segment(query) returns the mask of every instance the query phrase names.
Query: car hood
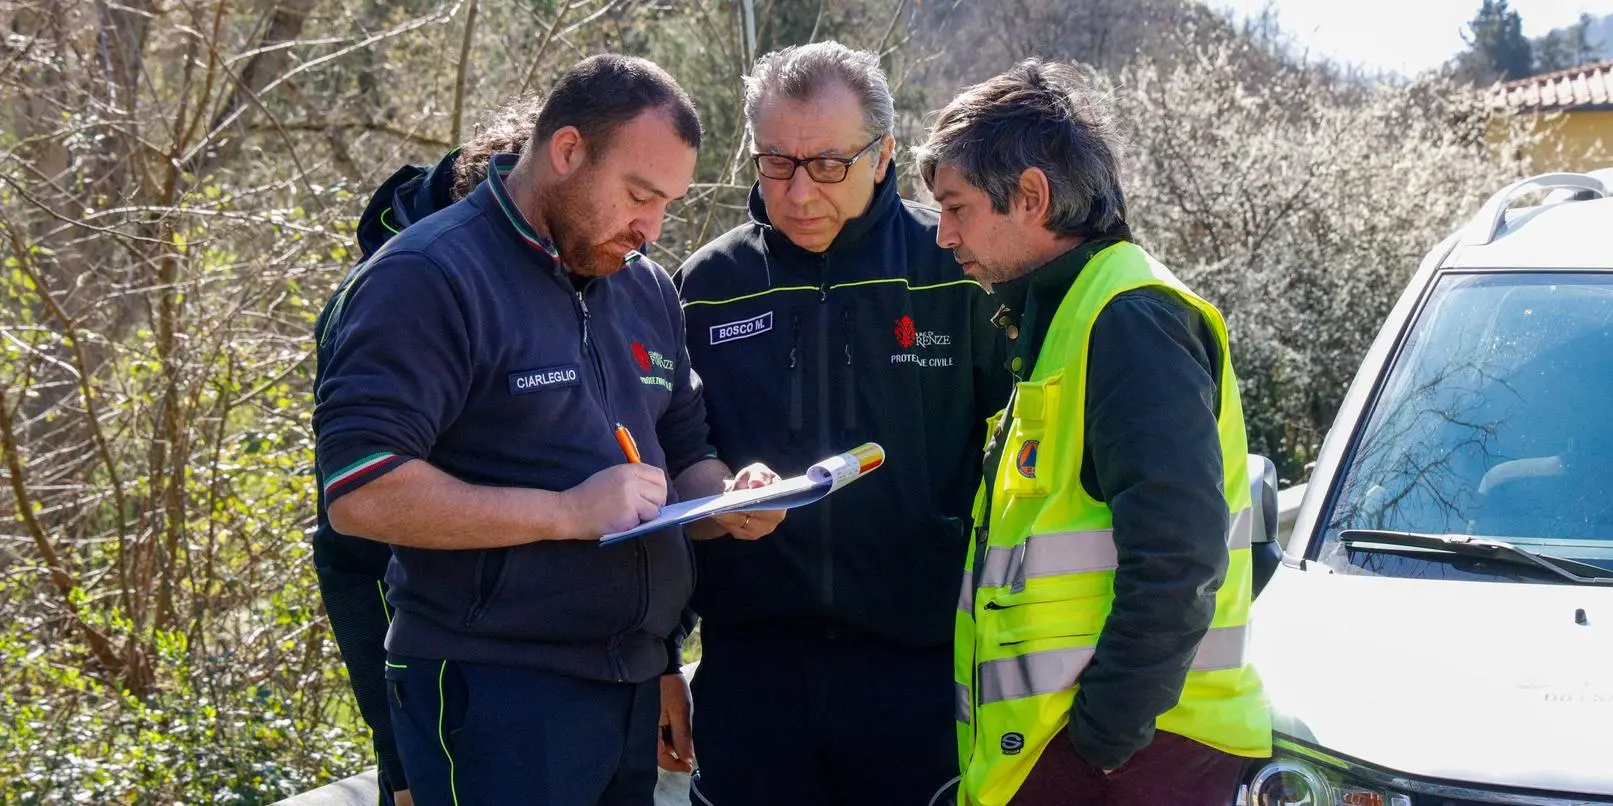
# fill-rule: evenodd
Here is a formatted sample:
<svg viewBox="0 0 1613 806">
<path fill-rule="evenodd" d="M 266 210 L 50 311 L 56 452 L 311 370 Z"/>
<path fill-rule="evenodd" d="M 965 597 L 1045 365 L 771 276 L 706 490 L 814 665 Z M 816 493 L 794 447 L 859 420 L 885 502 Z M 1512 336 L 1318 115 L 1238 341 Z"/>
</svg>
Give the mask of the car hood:
<svg viewBox="0 0 1613 806">
<path fill-rule="evenodd" d="M 1266 685 L 1278 731 L 1332 751 L 1401 773 L 1479 784 L 1613 796 L 1613 768 L 1608 754 L 1613 745 L 1613 587 L 1403 579 L 1334 574 L 1313 565 L 1310 571 L 1282 567 L 1254 605 L 1252 658 Z"/>
</svg>

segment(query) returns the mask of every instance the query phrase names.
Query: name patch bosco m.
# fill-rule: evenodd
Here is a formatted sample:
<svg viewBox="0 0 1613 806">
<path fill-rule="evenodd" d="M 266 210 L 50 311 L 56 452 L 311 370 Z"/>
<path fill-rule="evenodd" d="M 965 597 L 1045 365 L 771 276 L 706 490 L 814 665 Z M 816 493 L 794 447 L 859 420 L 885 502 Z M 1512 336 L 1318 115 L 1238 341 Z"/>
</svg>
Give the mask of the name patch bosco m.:
<svg viewBox="0 0 1613 806">
<path fill-rule="evenodd" d="M 774 313 L 770 311 L 751 318 L 709 327 L 710 344 L 715 345 L 731 341 L 748 338 L 770 331 L 773 327 Z"/>
</svg>

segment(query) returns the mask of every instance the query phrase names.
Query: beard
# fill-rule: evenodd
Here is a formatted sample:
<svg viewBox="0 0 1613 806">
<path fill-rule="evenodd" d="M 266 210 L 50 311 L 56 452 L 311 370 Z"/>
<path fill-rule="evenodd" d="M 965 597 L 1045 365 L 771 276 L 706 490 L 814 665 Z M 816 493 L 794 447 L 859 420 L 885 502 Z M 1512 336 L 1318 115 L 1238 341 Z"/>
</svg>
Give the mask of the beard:
<svg viewBox="0 0 1613 806">
<path fill-rule="evenodd" d="M 973 270 L 968 272 L 968 276 L 980 283 L 988 292 L 995 286 L 1020 278 L 1039 267 L 1041 263 L 1020 252 L 1012 252 L 1005 254 L 1000 250 L 989 258 L 983 259 L 980 255 L 961 248 L 953 249 L 954 258 L 960 265 L 973 264 Z M 1004 239 L 1012 238 L 1011 233 L 999 233 L 998 237 Z"/>
<path fill-rule="evenodd" d="M 550 229 L 564 267 L 570 273 L 584 277 L 604 277 L 623 269 L 626 254 L 640 245 L 643 241 L 633 231 L 609 232 L 599 226 L 598 222 L 606 217 L 600 204 L 589 195 L 594 182 L 594 171 L 584 170 L 567 180 L 553 192 L 551 199 Z"/>
</svg>

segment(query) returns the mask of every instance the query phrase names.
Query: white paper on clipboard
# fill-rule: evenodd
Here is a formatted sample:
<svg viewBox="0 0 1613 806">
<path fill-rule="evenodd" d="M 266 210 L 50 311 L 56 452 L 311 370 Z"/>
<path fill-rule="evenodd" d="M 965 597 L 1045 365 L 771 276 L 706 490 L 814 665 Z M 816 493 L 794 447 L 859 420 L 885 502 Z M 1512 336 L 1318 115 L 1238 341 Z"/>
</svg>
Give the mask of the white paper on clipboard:
<svg viewBox="0 0 1613 806">
<path fill-rule="evenodd" d="M 866 443 L 861 446 L 812 465 L 803 475 L 779 481 L 765 487 L 734 491 L 672 504 L 662 508 L 657 517 L 629 530 L 605 535 L 601 538 L 600 545 L 608 545 L 724 513 L 760 510 L 788 509 L 813 503 L 884 464 L 885 452 L 877 443 Z"/>
</svg>

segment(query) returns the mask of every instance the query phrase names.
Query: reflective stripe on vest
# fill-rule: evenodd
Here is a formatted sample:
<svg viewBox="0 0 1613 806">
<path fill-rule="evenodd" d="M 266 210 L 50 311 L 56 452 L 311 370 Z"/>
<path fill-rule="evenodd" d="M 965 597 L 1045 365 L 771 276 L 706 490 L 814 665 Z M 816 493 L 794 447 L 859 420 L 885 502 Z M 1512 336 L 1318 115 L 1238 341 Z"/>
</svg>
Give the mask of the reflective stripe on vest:
<svg viewBox="0 0 1613 806">
<path fill-rule="evenodd" d="M 1033 578 L 1111 570 L 1118 568 L 1117 551 L 1111 529 L 1034 534 L 1012 547 L 992 547 L 985 553 L 983 567 L 977 578 L 966 571 L 958 609 L 972 614 L 974 589 L 980 587 L 1009 587 L 1015 592 L 1023 590 L 1026 580 Z M 1227 536 L 1227 546 L 1230 551 L 1251 548 L 1254 522 L 1252 508 L 1245 508 L 1232 515 Z"/>
<path fill-rule="evenodd" d="M 967 686 L 960 683 L 955 683 L 955 718 L 959 723 L 967 724 L 971 723 L 972 709 L 970 701 L 970 692 Z"/>
<path fill-rule="evenodd" d="M 978 665 L 979 693 L 980 705 L 1073 689 L 1095 652 L 1095 646 L 1036 652 L 984 662 Z M 1240 668 L 1244 663 L 1247 625 L 1209 629 L 1198 647 L 1191 667 L 1193 671 L 1211 671 Z M 967 714 L 965 702 L 961 713 Z"/>
<path fill-rule="evenodd" d="M 1105 529 L 1031 535 L 1026 540 L 1011 547 L 993 547 L 986 552 L 982 569 L 979 569 L 977 587 L 1012 587 L 1016 592 L 1023 589 L 1027 578 L 1111 570 L 1117 568 L 1117 556 L 1112 530 Z"/>
</svg>

